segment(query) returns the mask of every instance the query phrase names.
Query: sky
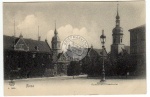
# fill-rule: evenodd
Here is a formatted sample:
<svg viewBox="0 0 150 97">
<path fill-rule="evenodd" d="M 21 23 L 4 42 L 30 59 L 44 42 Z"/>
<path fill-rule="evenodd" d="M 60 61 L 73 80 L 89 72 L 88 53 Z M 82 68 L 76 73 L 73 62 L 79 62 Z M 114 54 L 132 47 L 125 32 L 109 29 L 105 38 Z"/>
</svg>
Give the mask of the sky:
<svg viewBox="0 0 150 97">
<path fill-rule="evenodd" d="M 106 49 L 109 53 L 112 42 L 112 31 L 115 26 L 115 19 L 117 12 L 117 4 L 119 4 L 120 25 L 123 29 L 124 36 L 123 37 L 123 42 L 124 44 L 129 46 L 130 44 L 130 34 L 128 30 L 146 23 L 145 16 L 145 2 L 141 1 L 134 1 L 130 2 L 42 2 L 10 3 L 3 3 L 3 34 L 6 35 L 13 36 L 14 34 L 14 20 L 15 22 L 15 31 L 17 38 L 22 32 L 23 37 L 26 38 L 30 38 L 36 40 L 38 39 L 38 25 L 39 27 L 39 33 L 41 37 L 41 41 L 47 39 L 51 47 L 51 42 L 53 35 L 54 37 L 55 22 L 56 20 L 56 26 L 58 33 L 60 39 L 62 43 L 64 39 L 71 35 L 79 35 L 83 37 L 87 40 L 89 46 L 90 48 L 92 44 L 94 48 L 101 49 L 102 47 L 100 40 L 100 35 L 102 34 L 102 30 L 104 29 L 104 33 L 106 36 L 106 41 L 105 45 Z"/>
</svg>

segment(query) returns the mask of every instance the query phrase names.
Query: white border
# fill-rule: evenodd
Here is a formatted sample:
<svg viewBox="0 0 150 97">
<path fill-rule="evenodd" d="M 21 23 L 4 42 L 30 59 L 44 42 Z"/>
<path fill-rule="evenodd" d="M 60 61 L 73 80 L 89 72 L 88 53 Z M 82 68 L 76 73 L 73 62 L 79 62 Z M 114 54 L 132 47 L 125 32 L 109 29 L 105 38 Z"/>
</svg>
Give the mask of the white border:
<svg viewBox="0 0 150 97">
<path fill-rule="evenodd" d="M 150 54 L 150 38 L 149 40 L 150 36 L 150 26 L 149 28 L 150 24 L 150 7 L 149 9 L 150 4 L 150 0 L 146 0 L 146 43 L 147 41 L 146 46 L 147 60 L 146 58 L 147 63 L 146 61 L 147 67 L 147 94 L 137 95 L 106 95 L 104 96 L 106 97 L 110 97 L 108 96 L 115 97 L 117 96 L 122 97 L 150 97 L 150 83 L 149 85 L 150 79 L 150 58 L 149 60 Z M 1 26 L 0 35 L 0 48 L 1 46 L 0 51 L 0 65 L 1 63 L 0 68 L 0 96 L 2 97 L 4 96 L 3 85 L 3 2 L 35 2 L 40 1 L 44 2 L 41 0 L 12 0 L 14 1 L 10 0 L 2 0 L 0 3 L 0 14 L 1 12 L 0 19 L 0 28 Z M 80 0 L 54 0 L 57 1 L 82 1 Z M 97 96 L 93 95 L 96 97 L 103 97 L 104 95 L 95 95 Z M 109 0 L 93 0 L 96 1 L 111 1 Z M 132 1 L 130 0 L 118 0 L 121 1 Z M 46 1 L 55 1 L 53 0 L 43 0 Z M 143 1 L 141 0 L 131 0 L 134 1 Z M 92 1 L 90 0 L 81 0 L 84 1 Z M 119 1 L 117 0 L 110 0 L 113 1 Z M 52 96 L 50 97 L 54 97 L 56 96 Z M 82 97 L 84 96 L 80 96 L 78 97 Z M 28 97 L 30 96 L 25 96 Z"/>
</svg>

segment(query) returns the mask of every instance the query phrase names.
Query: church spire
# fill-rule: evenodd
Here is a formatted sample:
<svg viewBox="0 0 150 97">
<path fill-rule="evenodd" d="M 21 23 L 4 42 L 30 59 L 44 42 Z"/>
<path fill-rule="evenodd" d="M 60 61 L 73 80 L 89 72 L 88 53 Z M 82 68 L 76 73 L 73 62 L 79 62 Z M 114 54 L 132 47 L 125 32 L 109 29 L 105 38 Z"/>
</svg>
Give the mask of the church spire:
<svg viewBox="0 0 150 97">
<path fill-rule="evenodd" d="M 118 9 L 119 5 L 118 3 L 117 6 L 117 14 L 116 19 L 119 19 L 120 18 L 119 15 Z"/>
<path fill-rule="evenodd" d="M 117 4 L 117 9 L 116 22 L 116 26 L 120 26 L 120 18 L 118 10 L 119 6 L 119 4 Z"/>
<path fill-rule="evenodd" d="M 56 19 L 55 22 L 55 29 L 54 34 L 57 35 L 58 33 L 56 29 Z"/>
<path fill-rule="evenodd" d="M 56 19 L 55 21 L 55 30 L 56 28 Z"/>
</svg>

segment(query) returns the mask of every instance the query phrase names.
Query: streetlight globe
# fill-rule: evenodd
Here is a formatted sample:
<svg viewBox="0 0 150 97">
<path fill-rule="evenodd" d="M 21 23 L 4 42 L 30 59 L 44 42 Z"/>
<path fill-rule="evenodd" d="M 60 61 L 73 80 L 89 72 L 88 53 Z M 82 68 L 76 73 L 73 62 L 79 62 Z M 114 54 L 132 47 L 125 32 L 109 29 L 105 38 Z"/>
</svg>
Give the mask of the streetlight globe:
<svg viewBox="0 0 150 97">
<path fill-rule="evenodd" d="M 102 35 L 100 37 L 101 42 L 103 45 L 106 41 L 106 36 L 104 34 L 104 30 L 102 30 Z"/>
</svg>

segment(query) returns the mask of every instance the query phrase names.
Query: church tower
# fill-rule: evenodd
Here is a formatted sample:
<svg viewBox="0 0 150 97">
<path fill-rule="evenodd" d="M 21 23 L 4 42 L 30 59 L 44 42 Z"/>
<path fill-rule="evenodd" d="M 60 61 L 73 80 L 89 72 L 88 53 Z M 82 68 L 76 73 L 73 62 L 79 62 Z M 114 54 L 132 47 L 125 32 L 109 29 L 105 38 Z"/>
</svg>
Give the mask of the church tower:
<svg viewBox="0 0 150 97">
<path fill-rule="evenodd" d="M 57 57 L 61 50 L 60 45 L 61 42 L 58 36 L 58 33 L 56 29 L 56 22 L 55 25 L 54 35 L 51 42 L 52 46 L 53 56 L 53 61 L 56 61 L 57 59 Z"/>
<path fill-rule="evenodd" d="M 117 4 L 117 9 L 116 22 L 116 26 L 112 31 L 112 37 L 113 41 L 112 39 L 113 42 L 111 46 L 111 57 L 112 59 L 116 59 L 119 53 L 123 51 L 121 50 L 124 49 L 124 44 L 122 43 L 123 37 L 123 30 L 120 26 L 120 18 L 118 10 L 118 6 Z"/>
</svg>

